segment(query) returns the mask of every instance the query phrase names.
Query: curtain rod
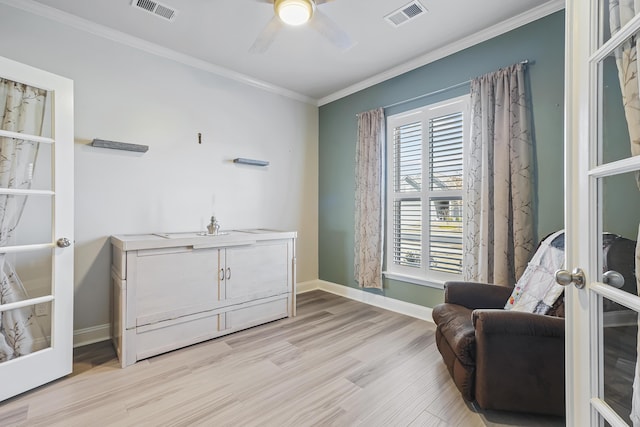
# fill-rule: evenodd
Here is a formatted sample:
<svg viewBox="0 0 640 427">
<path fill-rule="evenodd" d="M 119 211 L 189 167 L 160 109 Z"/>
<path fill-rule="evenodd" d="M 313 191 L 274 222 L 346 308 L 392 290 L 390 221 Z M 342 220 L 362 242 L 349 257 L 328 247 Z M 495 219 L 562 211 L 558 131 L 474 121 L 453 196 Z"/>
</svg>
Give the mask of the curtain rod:
<svg viewBox="0 0 640 427">
<path fill-rule="evenodd" d="M 408 99 L 391 104 L 384 106 L 383 109 L 387 109 L 427 97 L 458 88 L 468 84 L 473 80 L 471 79 L 442 89 L 437 90 Z M 523 64 L 532 64 L 535 62 L 524 59 L 518 63 Z"/>
</svg>

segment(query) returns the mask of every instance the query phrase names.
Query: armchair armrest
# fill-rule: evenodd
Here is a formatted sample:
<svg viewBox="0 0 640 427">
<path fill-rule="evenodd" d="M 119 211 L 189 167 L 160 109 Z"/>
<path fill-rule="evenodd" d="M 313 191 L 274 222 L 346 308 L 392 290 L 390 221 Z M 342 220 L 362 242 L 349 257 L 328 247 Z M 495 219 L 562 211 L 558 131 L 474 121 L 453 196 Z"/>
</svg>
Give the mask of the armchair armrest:
<svg viewBox="0 0 640 427">
<path fill-rule="evenodd" d="M 506 310 L 474 310 L 472 315 L 476 336 L 476 399 L 482 408 L 489 409 L 514 410 L 526 412 L 563 415 L 565 406 L 564 383 L 565 370 L 564 351 L 565 322 L 564 318 Z"/>
<path fill-rule="evenodd" d="M 514 288 L 491 284 L 472 282 L 460 282 L 450 281 L 445 283 L 445 302 L 460 305 L 472 309 L 503 309 Z"/>
<path fill-rule="evenodd" d="M 564 339 L 565 333 L 565 323 L 564 318 L 509 310 L 491 310 L 479 309 L 472 312 L 472 321 L 478 337 L 482 335 L 518 335 L 544 337 L 552 337 Z"/>
</svg>

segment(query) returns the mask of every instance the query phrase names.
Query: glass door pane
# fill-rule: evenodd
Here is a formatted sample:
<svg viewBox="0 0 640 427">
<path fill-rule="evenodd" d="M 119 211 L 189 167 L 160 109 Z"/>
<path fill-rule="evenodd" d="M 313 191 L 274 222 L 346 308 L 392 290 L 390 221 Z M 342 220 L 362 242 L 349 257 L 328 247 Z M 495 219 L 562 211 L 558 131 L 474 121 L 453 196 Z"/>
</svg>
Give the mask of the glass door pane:
<svg viewBox="0 0 640 427">
<path fill-rule="evenodd" d="M 626 121 L 622 94 L 616 61 L 613 52 L 603 60 L 599 68 L 600 80 L 602 87 L 601 99 L 599 106 L 601 107 L 600 116 L 606 119 L 601 122 L 600 136 L 602 143 L 601 153 L 598 157 L 598 164 L 604 164 L 623 159 L 630 156 L 630 145 L 629 128 Z"/>
<path fill-rule="evenodd" d="M 599 47 L 610 40 L 609 39 L 619 31 L 632 19 L 640 12 L 634 8 L 634 0 L 598 0 L 598 7 Z"/>
<path fill-rule="evenodd" d="M 633 381 L 637 357 L 638 312 L 620 305 L 607 298 L 602 298 L 602 327 L 603 351 L 602 355 L 603 377 L 603 384 L 601 398 L 623 419 L 630 425 L 633 425 L 630 418 Z"/>
<path fill-rule="evenodd" d="M 33 250 L 11 253 L 1 254 L 0 259 L 3 271 L 2 275 L 4 279 L 0 282 L 0 286 L 3 303 L 10 303 L 49 296 L 52 294 L 51 279 L 53 272 L 51 260 L 52 258 L 52 249 L 48 248 Z"/>
</svg>

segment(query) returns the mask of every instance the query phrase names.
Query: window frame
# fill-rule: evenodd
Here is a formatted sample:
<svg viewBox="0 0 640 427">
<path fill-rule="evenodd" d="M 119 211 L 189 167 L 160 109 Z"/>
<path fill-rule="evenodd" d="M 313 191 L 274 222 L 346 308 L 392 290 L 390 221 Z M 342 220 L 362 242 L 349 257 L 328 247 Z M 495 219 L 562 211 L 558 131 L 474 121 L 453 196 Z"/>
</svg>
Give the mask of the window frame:
<svg viewBox="0 0 640 427">
<path fill-rule="evenodd" d="M 396 114 L 388 116 L 386 120 L 386 133 L 387 163 L 386 180 L 385 267 L 384 276 L 388 278 L 442 289 L 445 281 L 462 279 L 462 273 L 458 274 L 431 270 L 429 265 L 430 229 L 430 199 L 434 197 L 461 197 L 463 209 L 463 225 L 465 212 L 464 184 L 461 190 L 431 190 L 429 184 L 430 168 L 430 159 L 429 120 L 455 113 L 462 113 L 463 126 L 462 161 L 463 171 L 466 167 L 468 149 L 470 138 L 470 95 L 467 94 Z M 422 226 L 421 235 L 421 264 L 419 268 L 400 265 L 394 262 L 394 205 L 396 200 L 419 198 L 422 204 L 421 215 Z M 422 134 L 422 183 L 420 191 L 413 191 L 395 192 L 395 186 L 394 163 L 395 147 L 394 132 L 398 127 L 411 124 L 421 122 Z"/>
</svg>

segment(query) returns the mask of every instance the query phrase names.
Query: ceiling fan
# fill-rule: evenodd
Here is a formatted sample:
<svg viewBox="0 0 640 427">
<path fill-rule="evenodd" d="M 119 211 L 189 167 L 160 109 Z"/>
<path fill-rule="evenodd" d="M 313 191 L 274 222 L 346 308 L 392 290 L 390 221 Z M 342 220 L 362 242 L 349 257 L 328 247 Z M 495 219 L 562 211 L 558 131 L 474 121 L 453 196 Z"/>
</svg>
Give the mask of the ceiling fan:
<svg viewBox="0 0 640 427">
<path fill-rule="evenodd" d="M 281 29 L 286 25 L 297 26 L 309 23 L 310 26 L 325 37 L 336 46 L 343 50 L 350 48 L 353 44 L 348 34 L 344 31 L 333 21 L 319 10 L 317 10 L 317 6 L 333 0 L 260 0 L 261 2 L 273 4 L 274 10 L 274 16 L 267 24 L 255 41 L 249 50 L 252 53 L 262 53 L 267 50 Z"/>
</svg>

